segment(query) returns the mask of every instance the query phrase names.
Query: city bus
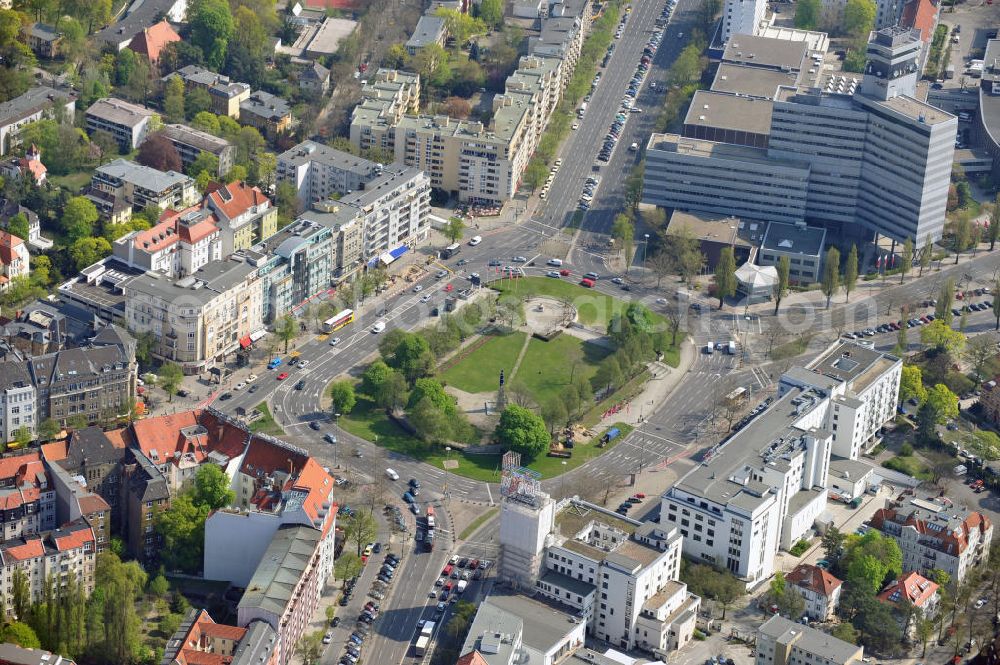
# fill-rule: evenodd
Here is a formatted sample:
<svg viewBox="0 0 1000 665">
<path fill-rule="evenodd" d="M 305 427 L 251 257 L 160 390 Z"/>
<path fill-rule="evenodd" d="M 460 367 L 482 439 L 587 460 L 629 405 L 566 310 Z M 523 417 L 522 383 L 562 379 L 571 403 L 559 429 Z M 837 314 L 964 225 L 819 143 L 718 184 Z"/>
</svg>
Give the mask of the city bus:
<svg viewBox="0 0 1000 665">
<path fill-rule="evenodd" d="M 328 333 L 336 331 L 351 323 L 355 320 L 353 310 L 347 309 L 340 312 L 333 317 L 323 322 L 323 330 Z"/>
<path fill-rule="evenodd" d="M 460 249 L 460 245 L 457 243 L 453 243 L 440 251 L 440 258 L 443 260 L 448 259 L 459 253 Z"/>
</svg>

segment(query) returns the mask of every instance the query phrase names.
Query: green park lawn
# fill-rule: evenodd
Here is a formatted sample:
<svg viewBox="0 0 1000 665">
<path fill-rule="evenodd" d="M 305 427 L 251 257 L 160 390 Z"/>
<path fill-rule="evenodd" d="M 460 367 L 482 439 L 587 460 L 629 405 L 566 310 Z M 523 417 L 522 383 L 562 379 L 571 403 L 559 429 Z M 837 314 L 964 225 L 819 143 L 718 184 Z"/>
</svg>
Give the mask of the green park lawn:
<svg viewBox="0 0 1000 665">
<path fill-rule="evenodd" d="M 524 298 L 535 296 L 545 296 L 569 302 L 577 309 L 579 321 L 585 325 L 605 330 L 615 314 L 623 311 L 627 303 L 594 290 L 582 287 L 570 280 L 575 278 L 556 279 L 544 277 L 528 277 L 519 279 L 498 281 L 490 286 L 502 293 Z"/>
<path fill-rule="evenodd" d="M 535 338 L 530 340 L 523 360 L 512 380 L 523 383 L 539 403 L 544 404 L 549 402 L 574 381 L 576 376 L 582 376 L 589 380 L 596 373 L 599 362 L 609 355 L 611 351 L 605 347 L 586 342 L 576 337 L 564 333 L 549 341 L 545 341 Z"/>
<path fill-rule="evenodd" d="M 522 332 L 515 332 L 510 334 L 490 336 L 487 341 L 466 356 L 461 358 L 441 373 L 440 378 L 447 384 L 470 393 L 494 391 L 498 389 L 499 372 L 502 368 L 508 378 L 523 347 L 526 333 Z"/>
</svg>

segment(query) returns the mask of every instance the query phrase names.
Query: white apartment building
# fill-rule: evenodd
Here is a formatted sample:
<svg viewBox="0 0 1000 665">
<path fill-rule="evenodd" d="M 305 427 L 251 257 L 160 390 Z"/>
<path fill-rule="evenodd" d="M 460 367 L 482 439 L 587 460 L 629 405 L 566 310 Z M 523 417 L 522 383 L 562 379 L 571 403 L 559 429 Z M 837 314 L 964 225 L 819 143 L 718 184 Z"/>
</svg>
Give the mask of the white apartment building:
<svg viewBox="0 0 1000 665">
<path fill-rule="evenodd" d="M 186 373 L 197 373 L 215 366 L 240 347 L 240 340 L 262 329 L 262 293 L 257 269 L 235 254 L 228 259 L 209 263 L 179 281 L 149 271 L 124 282 L 121 287 L 125 295 L 125 319 L 130 330 L 152 333 L 156 341 L 153 352 L 158 358 L 178 363 Z"/>
<path fill-rule="evenodd" d="M 417 242 L 426 238 L 430 227 L 430 182 L 426 174 L 417 168 L 404 166 L 395 163 L 385 168 L 380 175 L 366 184 L 364 190 L 342 197 L 338 203 L 340 208 L 355 208 L 362 220 L 363 254 L 369 264 L 388 252 L 395 259 L 404 247 L 414 248 Z"/>
<path fill-rule="evenodd" d="M 764 18 L 767 6 L 766 0 L 726 0 L 723 7 L 722 24 L 720 34 L 720 42 L 727 43 L 733 35 L 756 35 Z"/>
<path fill-rule="evenodd" d="M 299 201 L 306 205 L 338 195 L 343 195 L 364 189 L 367 183 L 382 173 L 383 166 L 363 158 L 308 140 L 278 155 L 276 174 L 278 182 L 289 182 L 297 189 Z"/>
<path fill-rule="evenodd" d="M 8 599 L 13 596 L 13 582 L 16 570 L 21 570 L 27 579 L 31 602 L 41 602 L 46 584 L 50 577 L 61 587 L 72 577 L 81 586 L 85 597 L 89 596 L 94 587 L 94 575 L 97 547 L 93 530 L 82 518 L 56 530 L 36 535 L 27 536 L 0 544 L 0 588 Z M 8 617 L 13 615 L 14 608 L 8 603 L 5 608 Z"/>
<path fill-rule="evenodd" d="M 23 126 L 44 118 L 54 118 L 61 109 L 61 117 L 57 118 L 60 122 L 71 122 L 74 116 L 76 97 L 74 92 L 43 86 L 37 86 L 31 88 L 21 95 L 0 104 L 0 156 L 4 155 L 20 143 L 19 136 Z"/>
<path fill-rule="evenodd" d="M 757 634 L 755 665 L 799 665 L 806 662 L 812 665 L 856 665 L 862 662 L 864 654 L 863 647 L 851 644 L 813 627 L 792 621 L 780 615 L 774 615 L 758 628 Z"/>
<path fill-rule="evenodd" d="M 131 151 L 138 147 L 150 133 L 154 131 L 160 123 L 159 115 L 148 108 L 115 98 L 105 98 L 95 101 L 85 112 L 85 125 L 88 133 L 100 131 L 110 134 L 124 150 Z"/>
<path fill-rule="evenodd" d="M 149 229 L 131 232 L 115 241 L 113 248 L 113 255 L 130 266 L 147 271 L 155 271 L 170 277 L 179 278 L 192 274 L 210 262 L 222 260 L 222 246 L 221 233 L 211 212 L 203 209 L 189 209 L 179 213 L 175 213 Z"/>
<path fill-rule="evenodd" d="M 35 413 L 36 389 L 24 363 L 4 362 L 0 364 L 0 435 L 5 443 L 14 441 L 18 430 L 25 427 L 34 435 L 38 420 Z"/>
<path fill-rule="evenodd" d="M 184 174 L 172 171 L 165 172 L 120 158 L 96 168 L 91 181 L 91 189 L 126 203 L 136 210 L 155 206 L 162 210 L 186 208 L 198 202 L 199 194 L 194 180 Z"/>
<path fill-rule="evenodd" d="M 903 570 L 925 572 L 940 568 L 949 574 L 953 585 L 958 585 L 964 580 L 969 570 L 986 561 L 989 555 L 993 531 L 991 520 L 983 513 L 959 509 L 948 497 L 920 497 L 912 495 L 902 495 L 894 500 L 887 500 L 886 507 L 878 510 L 870 520 L 871 527 L 896 540 L 903 554 Z"/>
<path fill-rule="evenodd" d="M 565 662 L 565 658 L 584 645 L 586 625 L 563 611 L 561 607 L 522 595 L 495 588 L 480 604 L 460 652 L 463 657 L 457 662 L 463 665 L 516 665 L 520 663 L 531 663 L 535 665 L 555 665 Z"/>
<path fill-rule="evenodd" d="M 723 63 L 740 63 L 739 72 L 720 73 L 713 85 L 715 95 L 690 110 L 682 135 L 652 135 L 648 144 L 644 202 L 661 206 L 768 221 L 821 223 L 837 235 L 883 235 L 902 243 L 907 237 L 919 242 L 941 238 L 958 118 L 916 98 L 916 81 L 919 74 L 920 31 L 888 28 L 872 34 L 867 51 L 868 63 L 864 74 L 828 74 L 819 66 L 825 53 L 809 50 L 804 43 L 795 51 L 784 40 L 739 35 L 739 52 L 731 39 Z"/>
<path fill-rule="evenodd" d="M 787 549 L 807 533 L 825 508 L 831 452 L 846 447 L 845 436 L 853 443 L 854 430 L 841 430 L 836 389 L 852 385 L 863 389 L 878 382 L 887 392 L 862 390 L 854 411 L 878 414 L 885 412 L 878 408 L 865 409 L 862 399 L 890 399 L 894 406 L 901 360 L 854 343 L 836 342 L 811 366 L 812 370 L 794 369 L 781 378 L 779 394 L 774 403 L 739 430 L 706 454 L 705 460 L 662 495 L 661 524 L 677 527 L 685 540 L 685 554 L 694 560 L 725 568 L 754 587 L 770 578 L 774 571 L 774 556 L 779 548 Z"/>
<path fill-rule="evenodd" d="M 664 529 L 653 523 L 642 524 L 575 498 L 555 503 L 543 493 L 530 502 L 505 498 L 502 505 L 500 531 L 502 551 L 499 573 L 500 578 L 532 586 L 540 595 L 578 610 L 578 616 L 586 620 L 588 633 L 626 649 L 638 647 L 654 653 L 666 653 L 687 643 L 692 636 L 700 598 L 688 593 L 685 585 L 677 581 L 680 568 L 681 536 L 673 524 Z"/>
</svg>

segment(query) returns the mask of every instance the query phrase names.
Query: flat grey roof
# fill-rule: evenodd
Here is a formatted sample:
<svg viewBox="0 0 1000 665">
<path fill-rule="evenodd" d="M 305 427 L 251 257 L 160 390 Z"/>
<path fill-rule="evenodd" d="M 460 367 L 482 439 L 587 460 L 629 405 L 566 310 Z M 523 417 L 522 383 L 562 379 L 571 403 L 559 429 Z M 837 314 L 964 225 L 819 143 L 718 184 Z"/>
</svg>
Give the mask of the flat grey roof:
<svg viewBox="0 0 1000 665">
<path fill-rule="evenodd" d="M 739 34 L 731 37 L 723 53 L 722 61 L 732 63 L 749 65 L 759 67 L 800 71 L 804 59 L 808 53 L 808 45 L 801 41 L 794 41 L 743 34 Z"/>
<path fill-rule="evenodd" d="M 371 161 L 311 140 L 306 140 L 280 154 L 278 158 L 279 163 L 285 163 L 297 166 L 310 162 L 317 162 L 326 166 L 354 173 L 365 178 L 373 176 L 376 170 L 376 163 Z"/>
<path fill-rule="evenodd" d="M 421 48 L 430 44 L 439 42 L 445 30 L 445 22 L 443 18 L 436 16 L 429 16 L 425 15 L 420 17 L 416 25 L 414 32 L 406 43 L 406 47 L 417 48 Z"/>
<path fill-rule="evenodd" d="M 238 604 L 238 608 L 257 608 L 280 616 L 291 599 L 297 585 L 317 548 L 321 534 L 315 528 L 299 525 L 284 525 L 277 530 L 255 570 L 243 596 Z"/>
<path fill-rule="evenodd" d="M 873 474 L 875 470 L 871 466 L 860 461 L 837 457 L 832 457 L 829 466 L 829 472 L 830 474 L 846 480 L 857 481 Z"/>
<path fill-rule="evenodd" d="M 803 226 L 771 221 L 761 243 L 761 248 L 780 252 L 800 254 L 820 258 L 825 240 L 826 230 L 820 227 Z"/>
<path fill-rule="evenodd" d="M 87 109 L 86 114 L 91 115 L 115 124 L 132 127 L 144 120 L 153 116 L 155 112 L 145 107 L 115 98 L 104 98 L 96 101 Z"/>
<path fill-rule="evenodd" d="M 120 158 L 99 167 L 94 171 L 107 177 L 121 180 L 154 192 L 161 192 L 190 179 L 187 175 L 173 171 L 165 172 Z"/>
<path fill-rule="evenodd" d="M 0 104 L 0 125 L 6 125 L 18 121 L 53 105 L 56 100 L 63 100 L 76 99 L 71 93 L 46 86 L 39 86 L 28 89 L 24 94 Z"/>
<path fill-rule="evenodd" d="M 863 648 L 836 638 L 822 631 L 800 623 L 792 621 L 780 615 L 774 615 L 758 628 L 759 632 L 778 642 L 785 643 L 792 642 L 794 646 L 804 651 L 838 663 L 847 663 L 856 658 L 860 659 L 863 652 Z"/>
<path fill-rule="evenodd" d="M 584 596 L 588 595 L 596 589 L 595 585 L 549 569 L 546 569 L 539 581 L 551 584 L 559 588 L 580 596 Z"/>
<path fill-rule="evenodd" d="M 807 369 L 853 384 L 856 393 L 859 389 L 857 380 L 880 373 L 900 360 L 897 357 L 847 340 L 841 340 L 833 345 L 809 364 Z"/>
<path fill-rule="evenodd" d="M 186 125 L 178 124 L 167 124 L 161 130 L 164 136 L 173 141 L 191 146 L 202 151 L 214 154 L 218 154 L 231 144 L 226 140 L 203 131 L 192 128 Z"/>
<path fill-rule="evenodd" d="M 357 28 L 357 22 L 347 19 L 328 17 L 319 27 L 314 36 L 307 46 L 306 52 L 322 54 L 331 54 L 335 53 L 341 41 L 350 35 Z"/>
<path fill-rule="evenodd" d="M 126 288 L 167 300 L 183 296 L 188 301 L 206 304 L 248 277 L 252 273 L 258 268 L 235 255 L 226 260 L 210 262 L 192 274 L 180 280 L 173 280 L 165 276 L 147 272 L 132 279 L 125 284 Z"/>
<path fill-rule="evenodd" d="M 798 77 L 795 73 L 766 69 L 744 65 L 721 62 L 717 70 L 716 75 L 711 87 L 713 91 L 745 94 L 762 98 L 773 99 L 779 86 L 793 86 L 797 84 Z"/>
<path fill-rule="evenodd" d="M 400 163 L 395 163 L 386 167 L 382 175 L 366 183 L 364 190 L 347 195 L 339 199 L 343 203 L 363 207 L 371 204 L 403 184 L 421 175 L 422 171 L 415 167 L 407 167 Z"/>
<path fill-rule="evenodd" d="M 277 96 L 262 90 L 259 90 L 251 94 L 249 98 L 240 103 L 240 109 L 241 113 L 247 113 L 274 120 L 278 120 L 283 117 L 291 114 L 291 107 L 288 102 Z"/>
<path fill-rule="evenodd" d="M 478 650 L 488 665 L 509 665 L 514 654 L 514 639 L 523 633 L 524 621 L 518 616 L 487 600 L 481 603 L 469 628 L 465 642 L 460 651 L 461 656 Z"/>
<path fill-rule="evenodd" d="M 567 634 L 578 625 L 570 621 L 571 615 L 544 602 L 504 589 L 497 590 L 495 586 L 493 591 L 479 607 L 492 606 L 521 619 L 522 623 L 522 641 L 524 645 L 544 654 L 564 639 Z"/>
<path fill-rule="evenodd" d="M 685 126 L 714 128 L 766 135 L 770 133 L 773 104 L 770 100 L 699 89 L 694 95 L 684 122 Z"/>
</svg>

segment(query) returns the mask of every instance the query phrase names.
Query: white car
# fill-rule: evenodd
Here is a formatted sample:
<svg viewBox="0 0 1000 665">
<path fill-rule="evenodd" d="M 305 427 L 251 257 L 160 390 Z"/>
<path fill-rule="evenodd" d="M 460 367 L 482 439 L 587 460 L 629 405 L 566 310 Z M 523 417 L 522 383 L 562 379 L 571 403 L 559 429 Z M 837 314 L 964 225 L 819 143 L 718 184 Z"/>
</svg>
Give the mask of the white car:
<svg viewBox="0 0 1000 665">
<path fill-rule="evenodd" d="M 240 382 L 234 386 L 234 391 L 239 391 L 245 388 L 246 387 L 246 383 L 244 382 Z"/>
<path fill-rule="evenodd" d="M 370 331 L 374 334 L 378 334 L 384 331 L 386 327 L 386 323 L 383 321 L 377 321 L 373 326 Z"/>
<path fill-rule="evenodd" d="M 246 382 L 248 383 L 252 383 L 257 380 L 258 376 L 255 374 L 251 374 L 247 377 Z"/>
<path fill-rule="evenodd" d="M 563 161 L 561 158 L 557 158 L 554 163 L 555 167 L 561 167 Z"/>
<path fill-rule="evenodd" d="M 310 360 L 302 360 L 297 363 L 297 367 L 301 369 L 305 368 L 308 364 Z"/>
<path fill-rule="evenodd" d="M 336 346 L 342 340 L 338 337 L 334 337 L 329 341 L 329 345 L 332 346 Z"/>
<path fill-rule="evenodd" d="M 420 300 L 421 303 L 425 303 L 430 301 L 431 297 L 430 295 L 424 295 Z"/>
<path fill-rule="evenodd" d="M 573 130 L 577 130 L 579 127 L 579 123 L 575 122 L 573 124 L 572 122 L 571 129 Z"/>
<path fill-rule="evenodd" d="M 413 291 L 415 293 L 417 293 L 423 290 L 423 286 L 418 284 L 419 285 L 414 286 Z"/>
</svg>

